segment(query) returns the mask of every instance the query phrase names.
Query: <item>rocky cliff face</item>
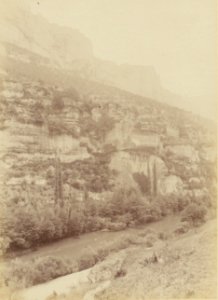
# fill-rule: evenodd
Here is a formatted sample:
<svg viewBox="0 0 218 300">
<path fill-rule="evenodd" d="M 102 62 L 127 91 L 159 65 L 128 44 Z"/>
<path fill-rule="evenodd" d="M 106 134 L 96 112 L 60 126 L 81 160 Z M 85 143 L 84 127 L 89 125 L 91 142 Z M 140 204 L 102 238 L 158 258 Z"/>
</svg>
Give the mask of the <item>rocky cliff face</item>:
<svg viewBox="0 0 218 300">
<path fill-rule="evenodd" d="M 17 48 L 23 49 L 23 53 L 18 51 L 13 53 L 8 53 L 16 59 L 18 60 L 27 59 L 25 56 L 25 50 L 39 55 L 45 59 L 47 59 L 53 64 L 59 66 L 65 66 L 74 60 L 83 58 L 84 59 L 91 58 L 93 55 L 91 41 L 79 32 L 79 31 L 49 23 L 46 19 L 38 15 L 31 14 L 23 9 L 18 9 L 16 10 L 11 10 L 5 11 L 1 18 L 1 23 L 0 40 L 4 49 L 8 52 L 8 48 L 7 45 L 16 45 Z"/>
<path fill-rule="evenodd" d="M 162 88 L 159 77 L 153 67 L 149 66 L 145 66 L 119 65 L 112 62 L 100 60 L 94 56 L 91 41 L 78 31 L 71 28 L 63 27 L 50 23 L 44 18 L 21 9 L 14 10 L 3 10 L 0 22 L 1 29 L 0 34 L 0 54 L 2 60 L 13 60 L 24 63 L 30 64 L 35 60 L 38 64 L 46 66 L 50 68 L 61 68 L 73 72 L 79 76 L 86 79 L 95 81 L 120 88 L 136 94 L 163 101 L 166 101 L 166 91 Z"/>
<path fill-rule="evenodd" d="M 192 190 L 208 189 L 207 176 L 212 176 L 212 166 L 215 159 L 213 142 L 208 143 L 213 134 L 210 128 L 200 119 L 195 119 L 190 115 L 182 111 L 162 105 L 149 99 L 145 99 L 111 87 L 96 85 L 90 83 L 81 87 L 80 81 L 71 89 L 62 86 L 50 85 L 41 81 L 33 81 L 26 78 L 9 79 L 3 78 L 1 82 L 1 117 L 0 121 L 1 153 L 1 165 L 3 186 L 2 190 L 4 199 L 14 194 L 21 194 L 25 185 L 25 192 L 24 199 L 28 199 L 29 192 L 33 194 L 35 198 L 40 197 L 51 200 L 54 195 L 54 180 L 58 169 L 61 174 L 64 194 L 70 195 L 76 191 L 80 194 L 85 189 L 93 193 L 104 193 L 113 190 L 114 185 L 132 186 L 141 188 L 143 193 L 151 195 L 183 194 Z"/>
<path fill-rule="evenodd" d="M 115 63 L 109 61 L 105 61 L 97 59 L 86 61 L 76 61 L 72 64 L 72 68 L 77 71 L 80 76 L 87 79 L 91 79 L 102 83 L 108 85 L 114 86 L 132 93 L 140 95 L 159 100 L 162 100 L 163 93 L 163 89 L 161 85 L 159 77 L 154 68 L 150 66 L 138 66 L 123 64 L 119 65 Z"/>
<path fill-rule="evenodd" d="M 9 60 L 14 65 L 16 61 L 16 69 L 19 69 L 21 74 L 26 74 L 35 62 L 37 67 L 42 66 L 47 68 L 54 73 L 54 70 L 62 71 L 66 75 L 67 72 L 88 80 L 90 80 L 117 87 L 123 89 L 132 93 L 160 101 L 165 103 L 185 109 L 198 112 L 209 117 L 216 117 L 213 113 L 215 105 L 208 99 L 207 107 L 199 107 L 198 103 L 204 103 L 199 99 L 184 99 L 180 96 L 172 93 L 162 86 L 159 75 L 152 66 L 136 66 L 124 64 L 120 65 L 109 61 L 104 61 L 95 57 L 92 44 L 90 40 L 77 30 L 49 23 L 46 19 L 38 15 L 31 14 L 23 9 L 14 9 L 13 5 L 8 9 L 3 8 L 8 5 L 8 1 L 4 3 L 2 1 L 0 9 L 0 65 L 3 65 L 7 60 L 6 69 L 8 69 Z M 7 74 L 7 71 L 0 66 L 0 73 Z"/>
<path fill-rule="evenodd" d="M 0 105 L 1 115 L 0 123 L 2 168 L 5 174 L 4 184 L 12 186 L 19 194 L 22 189 L 21 185 L 30 185 L 31 177 L 34 184 L 28 188 L 34 190 L 35 196 L 48 198 L 54 184 L 55 170 L 62 174 L 62 179 L 70 194 L 73 190 L 82 191 L 86 189 L 97 194 L 112 190 L 118 178 L 132 184 L 143 185 L 147 180 L 147 188 L 142 191 L 152 194 L 165 193 L 176 193 L 192 187 L 194 181 L 189 181 L 190 178 L 202 177 L 201 184 L 207 185 L 205 177 L 209 174 L 214 177 L 211 165 L 215 159 L 213 142 L 214 132 L 212 127 L 204 120 L 191 114 L 156 101 L 155 99 L 163 100 L 167 93 L 161 86 L 158 76 L 152 67 L 131 66 L 102 61 L 94 57 L 90 41 L 80 33 L 75 30 L 51 24 L 39 16 L 28 14 L 24 10 L 16 11 L 11 10 L 9 14 L 5 14 L 1 21 L 0 45 L 1 71 L 0 93 L 1 101 Z M 39 183 L 40 188 L 37 193 L 33 186 Z"/>
</svg>

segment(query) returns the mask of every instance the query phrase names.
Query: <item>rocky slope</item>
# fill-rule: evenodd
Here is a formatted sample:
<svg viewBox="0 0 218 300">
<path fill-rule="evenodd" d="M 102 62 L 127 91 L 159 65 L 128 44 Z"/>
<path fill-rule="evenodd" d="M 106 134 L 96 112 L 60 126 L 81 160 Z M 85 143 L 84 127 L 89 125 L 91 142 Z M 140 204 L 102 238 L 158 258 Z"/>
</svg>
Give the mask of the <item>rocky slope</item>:
<svg viewBox="0 0 218 300">
<path fill-rule="evenodd" d="M 4 182 L 8 194 L 11 189 L 19 191 L 22 184 L 29 186 L 30 192 L 33 188 L 33 182 L 42 189 L 41 195 L 46 198 L 49 188 L 52 184 L 57 166 L 57 156 L 62 168 L 64 188 L 69 194 L 71 189 L 81 190 L 85 187 L 93 193 L 111 191 L 113 184 L 130 182 L 133 186 L 138 185 L 144 194 L 191 194 L 196 193 L 205 196 L 213 186 L 215 178 L 214 163 L 216 158 L 213 126 L 202 119 L 186 112 L 114 88 L 79 80 L 74 80 L 73 87 L 67 88 L 63 85 L 50 85 L 42 81 L 33 81 L 23 77 L 18 79 L 14 74 L 16 79 L 1 79 L 1 163 L 6 175 Z M 92 175 L 84 173 L 87 167 L 92 169 Z M 95 170 L 95 164 L 101 165 L 102 169 Z"/>
</svg>

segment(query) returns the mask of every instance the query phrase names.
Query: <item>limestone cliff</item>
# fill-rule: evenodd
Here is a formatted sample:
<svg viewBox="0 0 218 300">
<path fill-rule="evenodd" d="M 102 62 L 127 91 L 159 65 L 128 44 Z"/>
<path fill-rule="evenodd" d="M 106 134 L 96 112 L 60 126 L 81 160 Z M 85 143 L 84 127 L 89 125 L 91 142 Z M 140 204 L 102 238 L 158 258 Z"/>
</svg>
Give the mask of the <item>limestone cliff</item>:
<svg viewBox="0 0 218 300">
<path fill-rule="evenodd" d="M 5 78 L 1 79 L 1 87 L 0 91 L 1 103 L 0 135 L 1 139 L 1 155 L 2 169 L 6 176 L 2 181 L 5 186 L 12 186 L 18 193 L 22 184 L 30 186 L 27 190 L 33 188 L 31 182 L 40 187 L 38 193 L 34 188 L 35 198 L 40 193 L 46 198 L 48 193 L 52 191 L 55 175 L 54 171 L 57 167 L 56 156 L 59 158 L 59 172 L 69 194 L 87 189 L 91 192 L 100 193 L 112 190 L 114 184 L 141 187 L 144 193 L 153 194 L 176 194 L 194 188 L 201 189 L 191 178 L 201 178 L 201 184 L 204 189 L 207 184 L 208 168 L 215 159 L 214 146 L 208 142 L 213 134 L 210 128 L 200 119 L 194 119 L 190 114 L 126 92 L 103 85 L 96 85 L 89 82 L 87 86 L 79 81 L 74 81 L 74 87 L 67 88 L 63 85 L 50 85 L 42 81 L 33 81 L 28 78 L 18 77 L 13 79 Z M 44 186 L 45 192 L 40 190 Z"/>
<path fill-rule="evenodd" d="M 120 88 L 136 94 L 163 101 L 167 100 L 166 93 L 161 85 L 159 77 L 155 70 L 152 66 L 138 66 L 123 64 L 119 65 L 112 62 L 99 59 L 94 56 L 92 42 L 81 33 L 78 30 L 50 23 L 44 18 L 39 15 L 35 15 L 23 9 L 13 9 L 3 10 L 4 6 L 2 3 L 2 12 L 0 20 L 0 61 L 13 60 L 29 65 L 34 62 L 52 69 L 60 69 L 72 72 L 82 78 L 95 81 Z M 24 65 L 21 71 L 25 72 Z"/>
<path fill-rule="evenodd" d="M 8 52 L 10 50 L 7 45 L 15 46 L 24 50 L 21 52 L 17 51 L 13 53 L 8 53 L 16 59 L 21 60 L 26 60 L 25 50 L 39 55 L 45 59 L 49 60 L 52 64 L 65 66 L 74 60 L 83 58 L 87 59 L 93 56 L 91 41 L 77 30 L 52 24 L 39 15 L 34 15 L 23 9 L 18 9 L 14 10 L 12 9 L 4 10 L 2 12 L 0 24 L 1 28 L 0 35 L 0 40 L 2 45 L 6 50 Z"/>
</svg>

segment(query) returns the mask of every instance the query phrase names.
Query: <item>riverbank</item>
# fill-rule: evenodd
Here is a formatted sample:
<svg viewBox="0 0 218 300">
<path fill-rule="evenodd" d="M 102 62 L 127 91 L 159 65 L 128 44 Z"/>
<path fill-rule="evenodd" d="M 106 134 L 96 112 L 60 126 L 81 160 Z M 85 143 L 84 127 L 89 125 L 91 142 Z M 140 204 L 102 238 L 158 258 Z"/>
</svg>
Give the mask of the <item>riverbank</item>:
<svg viewBox="0 0 218 300">
<path fill-rule="evenodd" d="M 67 238 L 45 245 L 40 246 L 38 249 L 30 251 L 21 251 L 13 253 L 13 257 L 9 257 L 5 259 L 5 262 L 8 262 L 17 257 L 20 259 L 29 260 L 38 257 L 49 256 L 51 255 L 57 257 L 64 258 L 68 259 L 74 257 L 79 258 L 83 252 L 87 249 L 97 250 L 99 248 L 106 247 L 108 243 L 117 239 L 124 238 L 130 234 L 131 235 L 137 234 L 148 228 L 160 231 L 166 232 L 172 229 L 172 225 L 174 228 L 180 221 L 180 215 L 168 216 L 163 219 L 162 220 L 133 228 L 128 228 L 124 230 L 118 231 L 99 231 L 83 234 L 78 237 Z"/>
<path fill-rule="evenodd" d="M 13 294 L 13 300 L 51 300 L 55 299 L 60 300 L 92 300 L 94 299 L 103 300 L 107 299 L 112 300 L 118 299 L 125 300 L 141 299 L 184 298 L 216 298 L 216 281 L 217 275 L 216 264 L 217 260 L 216 253 L 216 220 L 211 220 L 199 228 L 191 229 L 186 233 L 181 235 L 175 235 L 165 241 L 156 241 L 152 247 L 147 247 L 143 241 L 108 256 L 103 262 L 99 262 L 96 266 L 87 270 L 64 276 L 46 283 L 29 288 Z M 153 259 L 155 254 L 157 259 Z"/>
</svg>

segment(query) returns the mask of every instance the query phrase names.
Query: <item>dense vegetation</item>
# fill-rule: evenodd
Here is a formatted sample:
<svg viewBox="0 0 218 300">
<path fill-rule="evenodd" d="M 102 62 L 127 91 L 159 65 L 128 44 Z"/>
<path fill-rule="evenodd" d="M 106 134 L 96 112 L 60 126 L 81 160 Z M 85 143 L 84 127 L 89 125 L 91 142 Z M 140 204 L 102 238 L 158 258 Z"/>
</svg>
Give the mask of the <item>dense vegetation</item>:
<svg viewBox="0 0 218 300">
<path fill-rule="evenodd" d="M 72 187 L 81 190 L 85 190 L 97 193 L 113 189 L 116 172 L 110 169 L 108 165 L 110 159 L 106 156 L 95 157 L 91 159 L 78 160 L 70 164 L 63 164 L 63 170 L 64 182 L 69 180 Z"/>
<path fill-rule="evenodd" d="M 81 271 L 94 266 L 97 262 L 101 262 L 106 257 L 113 252 L 116 252 L 127 247 L 131 244 L 137 243 L 138 236 L 134 238 L 127 234 L 125 237 L 119 238 L 114 241 L 108 242 L 105 246 L 97 247 L 97 249 L 90 251 L 89 248 L 83 250 L 80 255 L 77 259 L 73 258 L 69 259 L 61 258 L 53 256 L 47 256 L 39 258 L 34 258 L 30 260 L 25 262 L 21 259 L 18 258 L 14 260 L 12 260 L 3 276 L 7 285 L 13 289 L 31 286 L 48 281 L 57 277 L 76 272 Z M 150 240 L 149 236 L 145 238 Z"/>
<path fill-rule="evenodd" d="M 112 194 L 105 199 L 99 200 L 95 200 L 90 197 L 86 191 L 84 193 L 82 201 L 76 198 L 75 194 L 73 198 L 67 200 L 61 201 L 53 205 L 40 203 L 30 203 L 21 207 L 19 201 L 6 209 L 8 215 L 2 222 L 2 234 L 1 247 L 3 252 L 10 250 L 26 249 L 32 247 L 36 247 L 41 244 L 46 243 L 66 237 L 75 236 L 87 232 L 105 229 L 114 230 L 122 230 L 129 226 L 133 226 L 147 223 L 159 220 L 165 216 L 174 213 L 184 210 L 183 215 L 185 220 L 192 222 L 195 225 L 199 221 L 203 221 L 207 210 L 211 205 L 209 199 L 192 197 L 188 198 L 175 197 L 157 197 L 154 199 L 145 198 L 139 190 L 128 188 L 130 189 L 119 188 Z"/>
</svg>

